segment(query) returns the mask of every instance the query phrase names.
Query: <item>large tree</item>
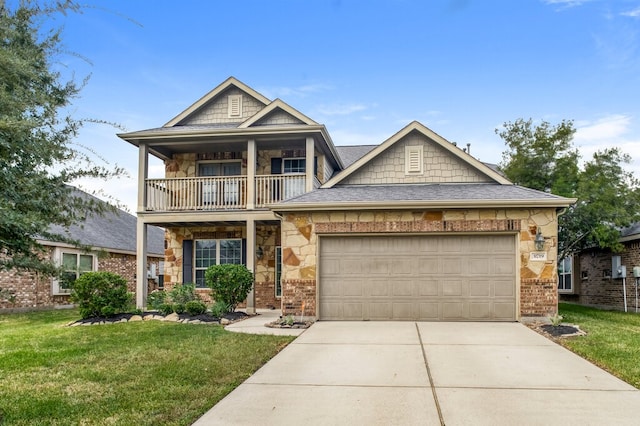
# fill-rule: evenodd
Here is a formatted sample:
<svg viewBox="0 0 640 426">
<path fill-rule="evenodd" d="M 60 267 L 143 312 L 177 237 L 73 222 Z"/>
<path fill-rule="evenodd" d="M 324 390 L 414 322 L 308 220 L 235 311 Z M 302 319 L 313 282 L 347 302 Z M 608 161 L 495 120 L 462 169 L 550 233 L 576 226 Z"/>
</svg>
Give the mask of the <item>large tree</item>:
<svg viewBox="0 0 640 426">
<path fill-rule="evenodd" d="M 13 9 L 0 0 L 0 270 L 13 268 L 50 273 L 55 273 L 55 265 L 43 256 L 43 249 L 37 239 L 77 243 L 61 232 L 55 233 L 50 230 L 52 225 L 59 225 L 64 229 L 74 224 L 81 224 L 86 214 L 100 214 L 109 207 L 91 197 L 81 197 L 69 184 L 81 178 L 108 178 L 122 173 L 121 169 L 98 164 L 73 141 L 84 121 L 72 118 L 67 112 L 71 101 L 78 96 L 82 84 L 64 78 L 56 69 L 64 50 L 60 30 L 45 30 L 53 15 L 76 11 L 80 8 L 71 1 L 62 0 L 49 3 L 21 1 Z"/>
<path fill-rule="evenodd" d="M 596 152 L 590 160 L 579 166 L 579 155 L 573 144 L 574 127 L 572 121 L 563 121 L 555 126 L 545 121 L 535 125 L 531 119 L 504 123 L 503 129 L 496 129 L 496 133 L 503 139 L 507 147 L 500 168 L 506 176 L 516 184 L 567 197 L 577 198 L 577 202 L 566 210 L 559 218 L 559 259 L 578 250 L 593 247 L 608 248 L 618 252 L 622 247 L 619 241 L 622 229 L 640 220 L 640 190 L 638 181 L 631 172 L 626 171 L 623 166 L 632 160 L 617 148 L 609 148 Z"/>
</svg>

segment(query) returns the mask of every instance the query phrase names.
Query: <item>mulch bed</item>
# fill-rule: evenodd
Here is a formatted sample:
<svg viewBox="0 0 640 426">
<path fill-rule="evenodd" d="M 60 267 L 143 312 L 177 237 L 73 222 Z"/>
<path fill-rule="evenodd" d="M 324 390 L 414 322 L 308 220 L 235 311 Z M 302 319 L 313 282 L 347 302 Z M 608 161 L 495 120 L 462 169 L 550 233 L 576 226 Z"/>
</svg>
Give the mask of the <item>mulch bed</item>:
<svg viewBox="0 0 640 426">
<path fill-rule="evenodd" d="M 152 315 L 154 320 L 162 320 L 165 316 L 155 311 L 146 311 L 141 314 L 131 313 L 122 313 L 109 317 L 93 317 L 81 319 L 72 322 L 67 325 L 86 325 L 126 322 L 130 321 L 132 317 L 137 316 L 144 318 Z M 222 319 L 226 319 L 229 323 L 237 322 L 247 318 L 249 315 L 243 312 L 237 311 L 235 312 L 227 313 L 220 319 L 209 314 L 191 315 L 185 313 L 177 315 L 180 323 L 188 323 L 196 321 L 200 323 L 212 323 L 219 324 Z"/>
<path fill-rule="evenodd" d="M 586 335 L 584 331 L 580 330 L 579 326 L 571 324 L 561 324 L 557 326 L 554 326 L 550 324 L 531 323 L 529 324 L 525 324 L 535 331 L 544 336 L 552 340 L 557 342 L 562 339 L 572 337 Z"/>
</svg>

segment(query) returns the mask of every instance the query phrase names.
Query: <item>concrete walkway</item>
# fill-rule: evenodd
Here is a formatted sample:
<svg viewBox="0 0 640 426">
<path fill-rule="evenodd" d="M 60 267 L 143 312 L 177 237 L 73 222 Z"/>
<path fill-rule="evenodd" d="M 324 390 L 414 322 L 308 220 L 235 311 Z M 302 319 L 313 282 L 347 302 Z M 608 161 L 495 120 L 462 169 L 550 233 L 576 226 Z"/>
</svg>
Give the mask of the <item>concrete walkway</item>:
<svg viewBox="0 0 640 426">
<path fill-rule="evenodd" d="M 402 322 L 320 322 L 315 324 L 197 421 L 195 425 L 336 425 L 546 425 L 640 425 L 640 391 L 618 379 L 519 323 L 424 323 Z"/>
</svg>

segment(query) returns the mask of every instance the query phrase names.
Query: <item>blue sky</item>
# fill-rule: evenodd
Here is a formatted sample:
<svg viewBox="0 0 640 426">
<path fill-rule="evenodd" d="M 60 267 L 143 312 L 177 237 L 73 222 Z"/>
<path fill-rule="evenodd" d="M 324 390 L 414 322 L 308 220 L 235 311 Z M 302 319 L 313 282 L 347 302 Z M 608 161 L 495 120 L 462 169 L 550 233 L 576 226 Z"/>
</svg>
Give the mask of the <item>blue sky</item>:
<svg viewBox="0 0 640 426">
<path fill-rule="evenodd" d="M 80 78 L 91 73 L 91 79 L 72 109 L 74 115 L 118 122 L 131 131 L 161 126 L 232 74 L 270 99 L 279 98 L 327 127 L 336 145 L 378 144 L 415 119 L 449 140 L 471 145 L 471 153 L 482 161 L 498 163 L 505 146 L 494 130 L 503 123 L 521 118 L 556 122 L 572 118 L 578 130 L 574 141 L 586 159 L 597 149 L 617 145 L 634 158 L 629 168 L 640 176 L 640 0 L 485 0 L 375 1 L 369 0 L 289 1 L 148 1 L 96 0 L 81 14 L 56 19 L 63 26 L 66 48 L 91 60 L 91 65 L 71 55 L 63 55 L 60 64 Z M 82 132 L 77 142 L 91 147 L 111 162 L 127 168 L 132 178 L 106 183 L 82 183 L 86 189 L 101 186 L 135 211 L 137 150 L 115 136 L 116 130 L 107 126 L 88 125 Z M 162 176 L 163 166 L 153 161 L 153 176 Z"/>
</svg>

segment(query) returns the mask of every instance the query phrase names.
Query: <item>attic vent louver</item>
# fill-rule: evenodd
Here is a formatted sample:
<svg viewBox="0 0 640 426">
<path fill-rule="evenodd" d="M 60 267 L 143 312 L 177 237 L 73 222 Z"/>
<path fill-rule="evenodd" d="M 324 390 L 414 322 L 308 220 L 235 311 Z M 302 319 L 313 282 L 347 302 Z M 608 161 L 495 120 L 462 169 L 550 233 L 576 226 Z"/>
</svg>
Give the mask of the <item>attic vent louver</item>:
<svg viewBox="0 0 640 426">
<path fill-rule="evenodd" d="M 242 117 L 242 95 L 228 95 L 228 116 L 231 118 L 238 117 Z"/>
<path fill-rule="evenodd" d="M 410 175 L 423 174 L 423 146 L 405 146 L 405 174 Z"/>
</svg>

